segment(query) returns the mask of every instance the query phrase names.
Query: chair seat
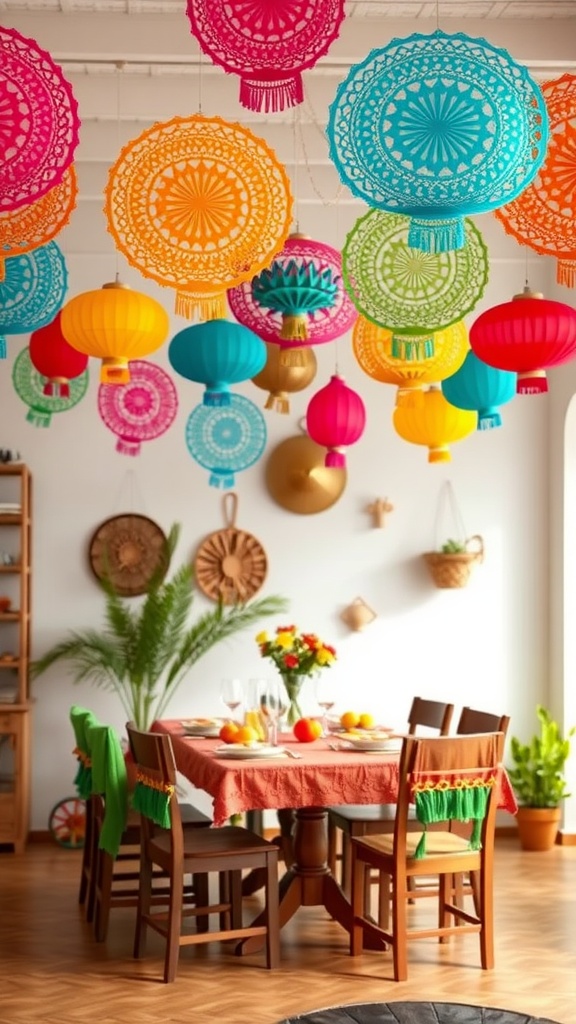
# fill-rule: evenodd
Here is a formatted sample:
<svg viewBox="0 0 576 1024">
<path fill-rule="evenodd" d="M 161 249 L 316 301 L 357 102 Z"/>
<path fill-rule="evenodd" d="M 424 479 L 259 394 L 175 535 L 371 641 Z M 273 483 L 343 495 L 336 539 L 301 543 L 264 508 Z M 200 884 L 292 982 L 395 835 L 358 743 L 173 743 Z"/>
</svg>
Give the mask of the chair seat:
<svg viewBox="0 0 576 1024">
<path fill-rule="evenodd" d="M 272 844 L 264 838 L 241 827 L 233 826 L 225 826 L 220 828 L 188 830 L 184 836 L 184 858 L 197 858 L 208 857 L 215 862 L 212 870 L 223 870 L 217 863 L 218 854 L 224 859 L 238 855 L 245 857 L 251 854 L 260 855 L 268 852 Z M 170 853 L 170 834 L 167 830 L 157 833 L 150 842 L 150 850 L 162 856 Z"/>
<path fill-rule="evenodd" d="M 461 837 L 453 832 L 441 830 L 431 830 L 426 832 L 426 856 L 421 860 L 424 866 L 430 857 L 446 854 L 452 855 L 460 853 L 470 855 L 471 850 L 467 839 Z M 361 847 L 372 850 L 384 855 L 392 855 L 394 844 L 394 834 L 383 834 L 352 839 L 353 843 Z M 406 850 L 408 859 L 413 859 L 414 853 L 423 833 L 421 831 L 408 833 L 406 839 Z"/>
<path fill-rule="evenodd" d="M 396 815 L 396 804 L 367 804 L 365 805 L 337 805 L 329 807 L 329 812 L 334 818 L 336 824 L 338 818 L 345 822 L 394 822 Z M 413 808 L 410 809 L 410 817 L 415 817 L 415 812 Z"/>
</svg>

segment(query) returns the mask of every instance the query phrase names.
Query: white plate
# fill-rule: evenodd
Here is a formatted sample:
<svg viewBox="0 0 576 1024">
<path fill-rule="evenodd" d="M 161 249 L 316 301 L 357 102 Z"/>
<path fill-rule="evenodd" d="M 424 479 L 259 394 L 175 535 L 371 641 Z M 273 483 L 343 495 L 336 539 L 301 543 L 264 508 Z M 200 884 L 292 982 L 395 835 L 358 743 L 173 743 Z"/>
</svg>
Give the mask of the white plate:
<svg viewBox="0 0 576 1024">
<path fill-rule="evenodd" d="M 191 718 L 193 719 L 182 720 L 181 725 L 186 735 L 191 736 L 214 738 L 218 736 L 221 728 L 224 723 L 224 719 Z"/>
<path fill-rule="evenodd" d="M 222 759 L 252 759 L 273 758 L 286 755 L 286 750 L 282 747 L 277 747 L 265 745 L 261 745 L 256 747 L 249 747 L 232 744 L 217 748 L 213 751 L 215 756 Z"/>
<path fill-rule="evenodd" d="M 401 739 L 395 738 L 389 738 L 373 739 L 348 737 L 345 741 L 349 748 L 363 752 L 399 752 L 402 745 Z"/>
</svg>

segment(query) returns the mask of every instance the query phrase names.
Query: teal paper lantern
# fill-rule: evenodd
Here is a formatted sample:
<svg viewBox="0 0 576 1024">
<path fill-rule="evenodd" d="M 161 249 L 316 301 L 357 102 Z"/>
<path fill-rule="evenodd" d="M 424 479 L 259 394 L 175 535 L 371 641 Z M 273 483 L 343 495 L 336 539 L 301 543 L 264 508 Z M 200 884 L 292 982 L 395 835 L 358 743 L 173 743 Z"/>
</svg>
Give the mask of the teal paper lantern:
<svg viewBox="0 0 576 1024">
<path fill-rule="evenodd" d="M 500 427 L 502 423 L 499 407 L 510 401 L 516 395 L 517 383 L 517 373 L 495 368 L 485 363 L 470 350 L 461 367 L 452 375 L 443 380 L 441 384 L 443 394 L 449 403 L 457 408 L 479 412 L 477 429 L 484 430 Z"/>
<path fill-rule="evenodd" d="M 230 405 L 230 384 L 238 383 L 251 378 L 262 370 L 266 362 L 267 352 L 265 343 L 252 331 L 244 326 L 225 319 L 216 319 L 188 327 L 177 333 L 169 344 L 168 357 L 173 369 L 183 377 L 206 385 L 206 389 L 203 398 L 203 405 L 214 406 Z"/>
</svg>

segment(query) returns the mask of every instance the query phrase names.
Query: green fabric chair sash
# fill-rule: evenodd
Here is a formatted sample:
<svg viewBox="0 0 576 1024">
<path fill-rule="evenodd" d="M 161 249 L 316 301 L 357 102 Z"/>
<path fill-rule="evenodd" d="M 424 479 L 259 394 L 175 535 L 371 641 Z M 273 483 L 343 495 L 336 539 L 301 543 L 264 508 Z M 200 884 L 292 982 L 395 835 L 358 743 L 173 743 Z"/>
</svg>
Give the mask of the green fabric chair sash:
<svg viewBox="0 0 576 1024">
<path fill-rule="evenodd" d="M 78 765 L 74 781 L 78 795 L 85 800 L 89 798 L 92 793 L 92 763 L 89 749 L 88 736 L 88 730 L 99 723 L 95 715 L 86 708 L 74 705 L 70 710 L 69 714 L 75 737 L 76 744 L 73 752 L 78 761 Z"/>
<path fill-rule="evenodd" d="M 417 819 L 423 824 L 424 830 L 414 853 L 414 859 L 422 859 L 426 854 L 426 829 L 429 824 L 448 821 L 473 822 L 473 827 L 469 842 L 469 847 L 476 850 L 481 848 L 482 823 L 487 811 L 489 795 L 497 779 L 497 773 L 492 769 L 475 769 L 468 771 L 463 770 L 456 773 L 414 772 L 411 778 L 411 789 Z"/>
<path fill-rule="evenodd" d="M 95 725 L 88 732 L 88 741 L 92 762 L 92 792 L 104 796 L 105 812 L 100 834 L 99 847 L 115 858 L 118 854 L 122 836 L 126 826 L 128 806 L 128 793 L 126 764 L 119 737 L 111 726 Z"/>
<path fill-rule="evenodd" d="M 132 802 L 133 808 L 162 828 L 169 829 L 171 824 L 170 817 L 170 801 L 175 791 L 175 786 L 157 780 L 139 770 L 136 775 L 136 784 L 133 795 Z"/>
</svg>

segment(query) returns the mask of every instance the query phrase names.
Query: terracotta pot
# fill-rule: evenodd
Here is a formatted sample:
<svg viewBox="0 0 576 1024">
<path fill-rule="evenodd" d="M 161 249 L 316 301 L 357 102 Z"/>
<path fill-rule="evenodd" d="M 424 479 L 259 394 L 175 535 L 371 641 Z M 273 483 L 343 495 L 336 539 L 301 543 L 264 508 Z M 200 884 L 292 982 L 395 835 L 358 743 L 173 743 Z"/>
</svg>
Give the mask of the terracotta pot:
<svg viewBox="0 0 576 1024">
<path fill-rule="evenodd" d="M 516 816 L 521 845 L 524 850 L 531 851 L 543 851 L 551 849 L 554 845 L 558 831 L 561 815 L 560 807 L 542 808 L 533 808 L 520 806 Z"/>
</svg>

